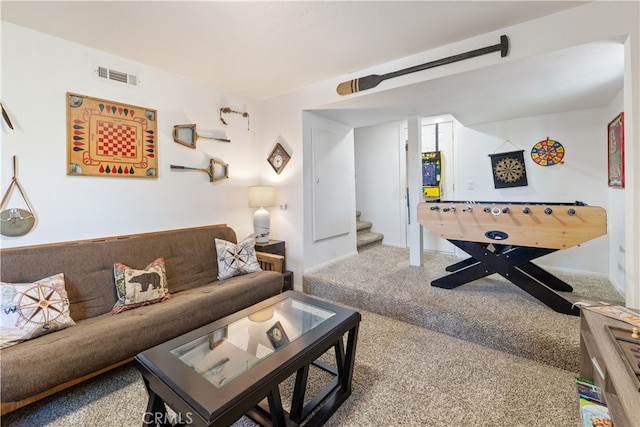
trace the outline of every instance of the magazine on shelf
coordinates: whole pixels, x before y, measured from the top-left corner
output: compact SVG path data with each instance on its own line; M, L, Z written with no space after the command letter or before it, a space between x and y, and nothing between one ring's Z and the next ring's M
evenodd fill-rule
M584 427L611 427L612 423L610 415L607 407L597 402L584 398L580 398L580 411Z
M618 320L625 322L633 326L640 328L640 312L623 306L611 305L601 303L583 302L577 302L574 304L580 307L606 316Z
M612 423L609 411L602 397L601 389L591 381L580 378L575 378L576 388L579 400L580 416L585 427L611 427Z
M601 391L600 387L596 386L592 381L576 377L575 380L578 397L582 397L598 403L604 404L604 402Z

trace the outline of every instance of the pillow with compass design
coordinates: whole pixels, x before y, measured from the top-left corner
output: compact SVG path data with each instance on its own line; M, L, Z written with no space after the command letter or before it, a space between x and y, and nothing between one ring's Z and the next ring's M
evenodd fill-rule
M69 301L65 287L64 275L60 273L31 283L10 283L0 282L0 348L8 347L33 338L66 328L75 324L69 313Z
M218 272L218 279L223 280L235 276L260 271L261 269L255 250L255 238L251 235L236 244L220 239L215 239L216 250L217 254Z

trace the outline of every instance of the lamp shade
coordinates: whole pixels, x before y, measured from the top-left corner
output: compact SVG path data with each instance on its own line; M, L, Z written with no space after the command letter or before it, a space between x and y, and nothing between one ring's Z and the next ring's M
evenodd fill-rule
M267 186L250 186L248 194L248 206L252 208L270 207L275 205L275 187Z

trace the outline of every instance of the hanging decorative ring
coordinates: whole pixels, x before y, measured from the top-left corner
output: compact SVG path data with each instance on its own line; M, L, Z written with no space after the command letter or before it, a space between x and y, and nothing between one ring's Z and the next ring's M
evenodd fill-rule
M14 185L17 187L28 209L12 208L0 211L0 234L13 237L23 235L29 232L35 224L36 218L34 211L29 202L24 190L19 182L17 178L17 157L13 155L13 178L3 197L2 201L0 205L0 209L4 208L5 204L8 200Z

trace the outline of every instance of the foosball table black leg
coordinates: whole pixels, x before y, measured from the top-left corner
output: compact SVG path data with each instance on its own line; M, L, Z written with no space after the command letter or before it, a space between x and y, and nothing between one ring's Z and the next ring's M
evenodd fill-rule
M555 292L551 287L546 285L541 279L552 279L554 287L572 288L567 284L562 287L562 281L539 267L528 261L554 251L553 249L518 247L512 250L496 253L489 250L486 245L476 242L456 240L450 240L450 242L469 254L477 263L448 275L433 281L432 286L451 289L492 274L497 273L556 311L564 314L579 315L579 309L570 301Z

